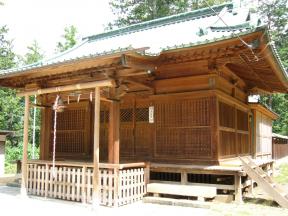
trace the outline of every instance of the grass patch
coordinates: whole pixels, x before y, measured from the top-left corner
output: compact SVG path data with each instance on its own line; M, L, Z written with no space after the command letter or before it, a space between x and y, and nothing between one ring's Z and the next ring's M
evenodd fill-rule
M274 177L274 180L278 183L283 184L287 184L288 182L288 165L286 162L285 164L281 164L279 168L280 168L280 172L278 176Z

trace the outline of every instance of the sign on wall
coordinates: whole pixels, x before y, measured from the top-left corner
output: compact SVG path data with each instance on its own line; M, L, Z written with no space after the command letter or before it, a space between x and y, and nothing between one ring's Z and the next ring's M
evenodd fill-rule
M154 106L149 106L149 123L154 123Z

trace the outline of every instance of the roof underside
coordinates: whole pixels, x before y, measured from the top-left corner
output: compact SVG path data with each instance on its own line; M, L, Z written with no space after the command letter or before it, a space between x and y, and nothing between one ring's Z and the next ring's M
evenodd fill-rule
M165 77L161 68L165 68L165 65L197 61L204 60L215 62L215 67L223 65L244 80L250 89L257 88L272 92L286 92L288 88L287 76L272 46L267 44L269 39L265 28L259 27L260 23L256 16L243 8L233 8L233 4L218 5L213 8L225 22L228 27L208 8L159 19L139 24L109 32L84 38L82 42L73 48L52 58L46 59L40 62L20 68L8 70L0 72L0 85L16 88L22 88L34 80L45 82L55 75L54 80L58 79L59 74L68 74L78 76L88 72L93 77L98 75L97 79L101 79L115 71L120 70L139 72L139 67L135 67L135 64L127 66L125 61L127 56L137 56L136 62L141 62L141 69L153 69L160 74L159 79ZM255 45L253 52L238 39L239 34L247 43ZM146 62L147 67L143 66Z

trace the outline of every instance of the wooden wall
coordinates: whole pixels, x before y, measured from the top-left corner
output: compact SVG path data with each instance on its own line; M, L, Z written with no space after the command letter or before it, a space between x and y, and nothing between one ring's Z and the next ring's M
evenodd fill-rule
M171 162L179 162L200 160L212 160L216 154L213 150L211 132L211 126L213 118L211 116L215 115L214 109L216 106L215 101L215 97L189 98L184 99L171 97L169 100L163 99L156 100L154 99L132 99L124 100L120 107L120 155L122 160L148 160L158 162L162 161ZM105 154L106 147L104 147L100 154ZM152 115L150 112L150 122L149 119L149 109L154 111Z
M271 158L272 152L272 119L266 115L258 111L255 112L256 116L254 116L256 124L255 126L256 130L256 135L255 133L256 139L256 157L267 158Z
M277 160L288 156L288 139L281 138L277 137L273 137L272 140L272 145L273 159Z
M245 155L251 153L249 134L249 117L248 112L238 109L235 105L233 106L226 103L219 101L219 121L220 129L219 127L220 141L220 148L219 150L220 158L235 157L239 155Z
M246 109L245 99L246 95L243 90L231 84L229 80L213 74L190 77L185 77L154 81L155 95L141 95L129 94L122 98L120 104L120 157L122 161L146 161L180 163L194 162L205 163L217 163L219 158L226 158L251 153L249 134L249 108ZM86 102L74 103L66 107L63 113L59 113L58 117L56 157L60 157L80 160L85 159L92 159L92 146L93 120L94 116L93 109L93 104L86 99ZM51 158L53 138L53 115L50 108L45 110L42 114L41 159ZM101 101L100 126L100 161L108 161L109 114L109 102ZM47 136L46 130L50 131Z

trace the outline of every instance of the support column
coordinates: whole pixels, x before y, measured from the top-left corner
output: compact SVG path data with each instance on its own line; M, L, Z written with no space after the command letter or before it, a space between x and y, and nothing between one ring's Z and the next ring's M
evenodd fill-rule
M237 174L235 174L234 179L235 195L235 202L240 203L242 203L242 189L241 176Z
M24 118L24 122L23 141L23 147L22 166L22 176L21 191L21 195L25 197L26 195L27 197L27 167L28 149L28 138L29 120L29 96L27 95L25 95L25 105Z
M109 135L108 154L108 162L110 163L119 164L120 160L120 145L119 147L120 141L119 135L120 125L120 105L118 101L114 101L110 103L110 110L109 129Z
M100 172L99 169L99 144L100 124L100 87L96 87L95 90L95 98L94 117L94 140L93 159L93 204L94 206L98 206L100 202L100 197L99 192L100 194L99 187L100 182L99 179Z

